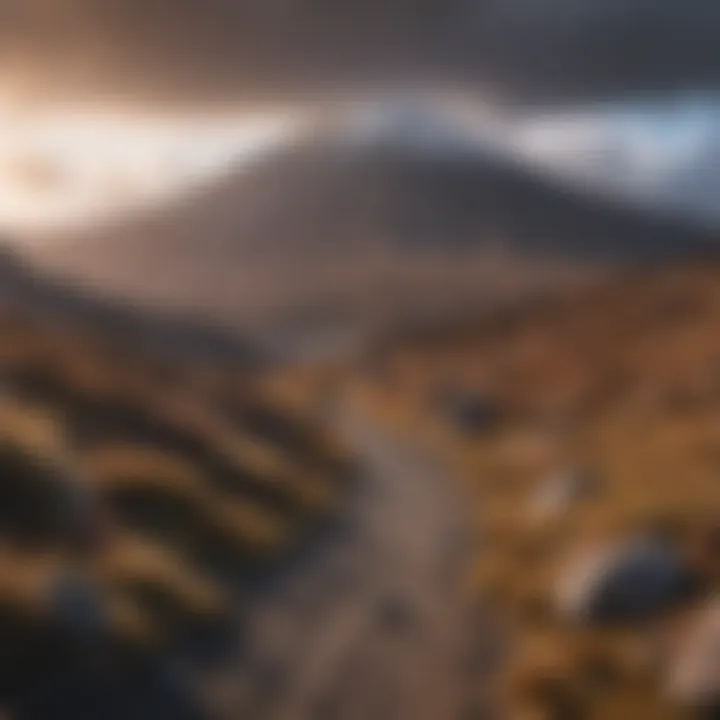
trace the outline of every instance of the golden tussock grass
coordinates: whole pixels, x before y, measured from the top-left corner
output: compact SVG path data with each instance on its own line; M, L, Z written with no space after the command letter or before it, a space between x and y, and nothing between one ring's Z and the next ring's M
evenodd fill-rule
M513 640L502 692L509 718L598 718L658 720L686 717L686 709L670 703L664 684L665 638L720 587L720 333L720 269L712 263L637 274L585 290L522 306L508 315L488 316L436 335L418 336L397 348L389 347L380 361L382 380L368 373L356 372L352 382L355 399L383 419L430 443L458 473L461 491L472 497L479 552L472 574L478 593L492 599ZM556 598L558 583L571 557L581 551L647 536L663 537L678 554L695 584L686 601L665 612L616 630L568 622L559 611ZM490 427L469 427L433 399L449 385L461 397L502 409L502 417ZM597 490L588 496L543 500L556 477L568 472L591 472L598 481Z
M109 624L100 642L136 645L149 653L160 652L198 624L238 614L233 597L242 591L243 573L274 564L307 524L320 521L334 509L342 491L347 456L341 446L281 401L261 392L260 382L225 367L157 357L73 325L58 323L7 309L0 309L0 631L4 659L26 644L29 670L43 659L43 649L62 628L58 604L91 605ZM36 646L29 643L30 636L44 639Z

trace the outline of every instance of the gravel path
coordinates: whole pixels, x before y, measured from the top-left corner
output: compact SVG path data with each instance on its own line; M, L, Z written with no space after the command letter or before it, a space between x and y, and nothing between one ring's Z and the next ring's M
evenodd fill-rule
M218 717L227 720L449 720L488 717L478 700L479 692L474 676L487 648L481 647L489 636L481 630L466 587L465 570L472 548L462 505L440 467L415 449L404 447L356 417L342 421L345 433L364 464L356 495L340 522L337 535L307 563L301 564L252 607L243 660L217 678L208 690Z

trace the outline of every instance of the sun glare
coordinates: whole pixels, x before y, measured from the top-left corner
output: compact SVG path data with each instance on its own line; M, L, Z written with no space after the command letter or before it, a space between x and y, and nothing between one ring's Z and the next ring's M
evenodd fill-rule
M146 118L86 110L20 111L0 102L0 231L29 235L44 235L162 200L195 184L204 182L229 169L247 163L290 138L302 124L300 114L292 111L238 116L178 118Z

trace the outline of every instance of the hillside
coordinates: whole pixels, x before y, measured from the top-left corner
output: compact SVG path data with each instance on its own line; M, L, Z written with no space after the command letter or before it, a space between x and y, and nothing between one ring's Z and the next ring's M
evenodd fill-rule
M486 305L494 299L596 273L618 265L636 264L715 249L715 233L654 217L560 184L484 151L451 150L392 139L356 143L333 134L280 150L257 166L142 217L38 247L33 258L49 268L119 295L170 307L190 307L198 314L255 331L282 330L301 341L335 331L349 334Z
M356 399L384 420L439 451L455 469L474 508L479 547L474 573L478 595L506 628L508 647L503 676L495 688L509 718L715 718L720 702L717 668L718 518L718 450L720 268L713 262L632 273L592 289L556 294L504 311L389 343L359 368L353 384Z
M77 283L65 282L51 274L41 272L8 245L0 245L0 303L7 308L15 308L35 314L49 322L54 320L72 324L77 323L87 330L98 330L122 343L137 345L147 352L162 356L179 355L187 359L225 363L248 369L265 364L271 359L261 349L246 341L235 332L194 316L192 312L179 313L156 311L140 307L130 299L123 301L117 301L101 290L93 292L84 289Z
M0 311L0 709L14 718L197 718L190 679L170 683L170 669L183 662L200 668L223 652L238 652L244 630L242 604L259 580L278 568L295 543L330 515L341 500L350 465L345 453L334 440L288 409L264 397L237 366L151 353L106 326L105 333L79 315L70 318L39 312L36 305L21 307L16 294Z

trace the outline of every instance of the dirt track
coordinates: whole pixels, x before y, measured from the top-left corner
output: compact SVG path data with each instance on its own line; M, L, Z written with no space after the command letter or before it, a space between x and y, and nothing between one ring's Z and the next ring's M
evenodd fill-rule
M219 717L284 720L448 720L486 717L475 672L485 654L487 634L479 629L477 615L467 593L464 572L471 547L463 507L440 468L415 450L401 446L356 418L344 422L346 434L363 460L363 472L356 497L340 522L337 536L308 563L301 564L252 609L244 659L215 682L209 692Z

